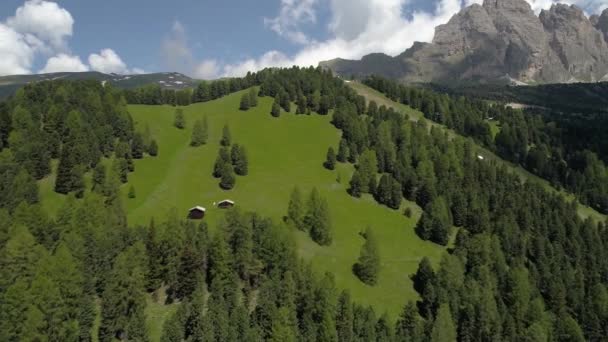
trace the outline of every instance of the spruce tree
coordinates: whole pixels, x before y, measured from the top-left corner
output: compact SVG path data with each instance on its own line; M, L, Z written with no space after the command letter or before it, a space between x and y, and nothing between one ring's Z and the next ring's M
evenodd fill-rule
M374 285L377 283L380 266L380 256L378 250L378 245L372 230L368 227L364 234L365 241L361 249L359 258L357 262L353 267L355 275L364 283L370 285Z
M241 97L239 110L245 111L249 110L250 106L250 97L248 93L244 93Z
M343 163L347 161L349 157L349 149L347 141L345 139L341 139L339 145L338 153L336 157L337 161L341 162Z
M74 165L70 153L70 149L67 145L62 150L61 157L59 161L55 183L55 192L62 194L67 194L72 191L72 183L71 185L72 178L71 176Z
M216 178L221 178L225 169L225 165L227 164L231 164L232 163L229 151L227 147L221 147L218 152L218 155L215 162L214 167L213 176Z
M174 126L179 129L184 129L186 125L184 114L182 108L176 108L174 116Z
M155 139L152 139L148 148L148 151L149 155L154 157L158 155L158 147L157 143Z
M100 341L105 342L113 341L117 336L122 339L147 341L144 311L146 305L144 272L145 268L145 248L142 243L138 243L118 255L108 279L105 289L102 295L102 315L99 335Z
M288 221L292 222L296 228L300 229L304 229L303 221L304 217L304 211L301 192L298 187L294 187L290 195L290 200L289 200L287 217Z
M249 93L249 104L250 108L252 107L256 107L258 104L258 93L255 88L250 88Z
M446 303L440 306L438 311L437 316L433 325L431 333L431 342L456 341L457 334L449 307Z
M349 192L351 196L356 197L361 197L362 193L362 185L361 178L359 170L355 170L351 179L349 183Z
M193 129L191 139L190 146L197 147L202 145L206 143L206 139L203 124L201 120L196 120L193 126Z
M279 117L281 113L281 108L279 103L275 98L275 100L272 105L271 114L274 117Z
M145 146L142 134L140 133L135 133L131 142L131 154L134 159L139 159L143 158L144 150L145 150Z
M234 168L236 174L242 176L246 176L248 173L248 159L246 150L244 147L237 144L234 144L231 151L231 157Z
M133 185L131 185L129 189L128 196L128 198L132 199L136 198L136 194L135 189Z
M225 163L223 167L220 184L220 187L225 190L230 190L234 187L236 180L235 174L234 173L234 169L232 165L228 163Z
M222 138L220 142L221 145L224 146L230 146L231 144L231 134L228 125L225 125L223 128L222 134Z
M92 182L92 191L97 193L101 193L103 190L103 185L105 184L106 176L106 167L102 163L98 163L94 169L93 171Z
M321 197L317 189L313 188L311 192L308 204L308 211L305 220L306 225L312 239L319 244L326 246L331 245L333 238L329 209L327 201Z
M324 166L329 170L333 170L335 169L336 159L336 155L334 151L333 147L329 147L327 152L326 159Z

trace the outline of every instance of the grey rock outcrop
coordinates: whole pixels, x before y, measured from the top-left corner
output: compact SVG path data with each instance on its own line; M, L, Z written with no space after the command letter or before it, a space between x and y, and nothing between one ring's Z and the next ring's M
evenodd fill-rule
M380 66L365 57L360 61L336 60L320 64L342 75L345 70L354 75L379 74L406 82L494 82L507 80L529 83L554 83L578 81L599 81L608 74L608 9L600 16L588 19L578 7L558 4L536 16L526 0L485 0L482 5L471 5L452 17L449 22L436 28L433 43L418 43L400 55L393 58L384 55Z

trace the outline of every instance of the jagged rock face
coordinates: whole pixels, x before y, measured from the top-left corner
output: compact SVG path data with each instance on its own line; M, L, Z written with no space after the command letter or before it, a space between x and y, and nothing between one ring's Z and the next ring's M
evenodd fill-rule
M578 7L559 4L547 11L543 10L540 15L540 19L549 37L548 44L557 55L565 68L575 80L596 81L608 73L608 47L602 33L594 27L590 21Z
M429 44L416 44L410 49L395 58L400 66L382 75L408 82L453 82L474 81L489 82L505 79L512 79L525 82L554 83L575 81L597 81L608 75L608 46L605 37L608 31L608 10L592 21L576 6L555 5L548 11L543 11L538 18L525 0L485 0L482 5L469 6L451 18L449 22L436 28L434 40ZM364 65L355 61L348 61L348 69L354 74L368 74L369 61ZM321 64L336 71L341 63ZM396 69L401 74L395 78ZM374 68L376 75L380 68Z
M607 43L608 41L608 9L605 9L601 15L602 16L596 16L596 23L594 23L594 26L604 34L604 38Z

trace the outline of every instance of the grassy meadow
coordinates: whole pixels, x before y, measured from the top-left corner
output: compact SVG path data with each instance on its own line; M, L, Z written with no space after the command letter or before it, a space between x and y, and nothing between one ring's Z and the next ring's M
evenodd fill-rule
M212 229L223 215L222 210L213 207L213 203L225 199L233 199L243 210L253 210L280 222L286 213L290 191L297 185L306 197L312 188L316 187L329 203L334 237L333 245L322 247L313 242L308 235L294 229L299 255L312 263L319 273L328 271L334 273L338 289L348 289L358 303L373 305L379 314L386 311L395 319L407 300L415 300L417 296L409 276L414 273L421 258L427 256L437 263L444 249L439 246L420 240L413 230L422 211L416 204L404 201L401 210L396 211L379 205L368 195L358 199L349 196L346 191L353 169L351 165L339 164L333 172L322 167L328 147L337 148L341 133L330 124L331 116L283 114L277 119L270 115L272 98L260 98L259 105L245 112L238 110L241 92L217 100L183 107L187 128L181 131L173 126L175 107L135 105L129 107L137 128L141 130L148 126L159 147L159 156L135 160L135 172L129 174L129 182L122 187L124 202L130 224L147 225L151 218L161 222L172 208L185 218L189 208L199 204L207 208L206 219ZM222 191L212 173L224 124L229 126L233 141L246 147L249 159L249 175L237 178L235 189L228 191ZM354 276L351 269L358 257L363 238L358 234L368 226L375 230L380 248L382 267L377 286L366 286ZM65 198L53 192L54 178L50 177L41 182L42 205L52 213L59 207ZM193 123L206 115L209 125L209 138L207 144L197 148L189 146ZM402 214L407 205L413 209L414 215L410 219ZM136 199L126 198L130 185L136 189ZM152 311L157 312L163 308L155 307Z

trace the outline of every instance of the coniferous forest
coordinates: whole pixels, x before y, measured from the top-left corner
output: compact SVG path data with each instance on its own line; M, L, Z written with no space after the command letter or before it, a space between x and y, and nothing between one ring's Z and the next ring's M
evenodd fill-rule
M122 92L95 82L48 81L27 85L0 107L0 341L91 341L97 333L100 341L148 341L144 312L148 296L165 293L167 303L180 303L163 325L161 341L604 341L608 335L608 230L606 223L578 217L576 203L521 178L496 162L478 159L473 140L494 149L498 154L573 192L581 201L606 212L607 184L605 166L591 146L583 148L549 133L551 125L541 117L462 98L397 85L375 78L365 82L396 100L420 109L427 117L471 138L450 135L444 128L412 121L404 114L366 100L327 70L295 67L288 69L267 69L242 78L201 83L196 89L177 92L151 86ZM303 193L296 186L284 201L289 203L284 222L277 222L238 206L227 211L217 227L186 220L169 208L164 220L152 220L146 225L129 225L119 189L133 169L133 159L152 158L163 151L149 132L136 132L127 103L184 105L212 100L252 86L260 87L257 95L243 95L243 103L252 106L251 97L270 97L278 107L277 115L332 115L332 124L341 134L341 141L319 157L319 168L351 163L355 170L348 182L348 193L355 198L367 196L392 210L401 210L404 199L416 203L424 210L415 229L420 238L448 248L437 265L422 257L416 274L402 274L412 279L420 299L404 304L401 314L395 318L357 303L346 290L337 288L332 273L319 274L297 254L291 226L306 232L317 245L332 249L331 209L316 189ZM246 150L225 126L215 174L224 189L234 185L234 174L247 175L249 163ZM375 232L383 227L364 229L359 259L352 260L353 272L367 286L374 286L381 264ZM50 174L57 169L55 191L69 197L58 212L53 216L40 206L39 181ZM191 137L192 150L207 142L206 122L187 123L176 110L176 123ZM494 139L486 122L487 117L499 118L502 129ZM555 160L559 154L562 167L555 175L546 174ZM92 191L86 190L85 174L91 174Z

